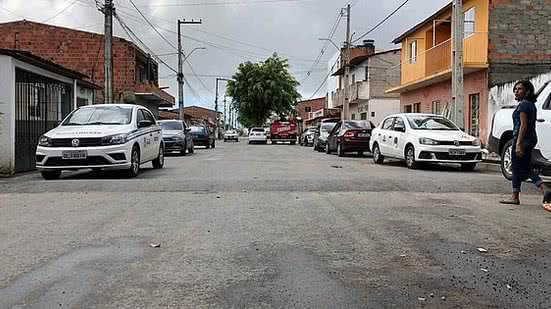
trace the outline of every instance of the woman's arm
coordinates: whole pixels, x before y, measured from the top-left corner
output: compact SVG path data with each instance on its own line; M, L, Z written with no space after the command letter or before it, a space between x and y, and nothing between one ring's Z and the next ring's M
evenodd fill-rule
M521 124L519 129L516 146L516 153L517 157L521 157L522 156L523 148L523 140L525 136L526 132L528 128L528 113L524 112L521 112L520 115Z

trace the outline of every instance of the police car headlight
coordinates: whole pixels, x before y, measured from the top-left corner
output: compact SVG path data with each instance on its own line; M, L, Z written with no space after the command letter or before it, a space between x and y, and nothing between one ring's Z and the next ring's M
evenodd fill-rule
M425 145L438 145L439 143L438 141L428 138L420 138L419 141L420 144Z
M477 138L478 139L475 139L472 143L473 146L481 146L481 140Z
M43 135L39 139L39 146L48 147L52 146L51 141L52 140L48 137Z
M104 137L102 139L102 145L117 145L126 143L127 139L127 135L125 134L117 134L119 135L115 135Z

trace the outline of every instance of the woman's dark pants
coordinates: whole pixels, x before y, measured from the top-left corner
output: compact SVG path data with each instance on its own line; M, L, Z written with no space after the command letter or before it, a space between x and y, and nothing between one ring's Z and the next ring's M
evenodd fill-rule
M542 179L539 177L538 173L533 170L531 166L532 152L535 146L527 147L525 148L520 158L516 156L515 150L516 140L514 140L511 156L512 164L512 172L513 176L512 183L513 192L516 193L522 192L521 191L522 182L527 179L530 178L534 184L539 188L543 183Z

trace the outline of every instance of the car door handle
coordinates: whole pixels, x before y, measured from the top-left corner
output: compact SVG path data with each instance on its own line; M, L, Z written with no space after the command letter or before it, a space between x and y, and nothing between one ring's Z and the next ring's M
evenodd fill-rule
M542 123L546 121L545 119L537 119L537 122Z

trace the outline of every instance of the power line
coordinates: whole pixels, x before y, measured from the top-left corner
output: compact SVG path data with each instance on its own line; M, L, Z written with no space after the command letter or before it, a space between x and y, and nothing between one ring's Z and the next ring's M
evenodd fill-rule
M76 3L80 1L78 0L74 0L67 6L52 16L42 21L42 23L45 23L57 17L62 14L70 8Z
M181 3L175 4L177 3L167 4L158 4L142 5L142 7L172 7L195 6L205 6L228 5L243 5L252 4L275 3L292 2L313 1L311 0L258 0L254 1L237 1L217 2L213 2L191 3Z
M326 50L329 45L329 40L331 40L335 34L337 30L343 15L343 12L341 11L338 16L336 21L331 30L327 38L330 39L325 41L319 55L318 56L310 69L306 74L305 78L302 81L303 84L310 76L312 72L313 68L317 66L321 60Z
M331 75L332 74L332 70L337 63L338 63L339 59L337 59L333 65L331 70L329 70L329 72L325 77L319 86L309 99L310 100L314 98L321 89Z
M357 42L374 31L388 20L394 15L411 0L406 0L393 11L377 24L365 33L353 41L353 43L356 43Z

